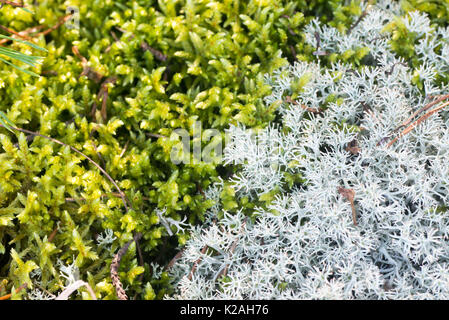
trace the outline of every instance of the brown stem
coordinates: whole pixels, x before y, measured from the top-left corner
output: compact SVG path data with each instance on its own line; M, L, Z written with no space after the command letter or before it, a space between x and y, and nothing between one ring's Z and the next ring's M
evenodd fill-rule
M195 261L189 274L187 278L189 279L187 280L192 280L193 275L196 270L198 264L201 262L202 258L200 257ZM202 248L201 253L203 256L206 253L208 246L206 245Z
M111 278L113 284L116 289L117 295L120 300L128 300L128 298L125 291L124 290L118 274L118 271L120 264L121 259L123 256L127 251L130 245L134 240L137 244L137 241L141 238L142 234L141 233L137 233L133 238L133 239L128 241L118 252L114 257L110 266Z
M163 135L152 133L150 133L146 132L145 134L150 137L159 138L169 138Z
M185 249L186 248L184 248L180 250L172 259L165 268L165 270L169 270L170 269L174 266L175 262L183 256Z
M4 30L4 31L17 36L25 40L30 40L31 38L29 36L22 34L21 33L11 29L2 25L0 25L0 29Z
M26 6L25 5L23 2L21 3L14 2L6 0L0 0L0 3L9 5L14 7L18 7L22 8Z
M102 98L102 107L100 112L104 122L108 121L107 120L107 109L108 89L108 83L115 84L117 80L117 76L111 76L113 77L108 77L102 84L99 92L97 96Z
M120 159L122 156L123 156L127 149L129 144L129 140L128 139L124 147L119 156Z
M317 109L308 107L304 105L292 100L290 96L286 96L288 97L285 97L285 102L295 104L293 105L298 105L303 109L309 112L317 114L322 112L322 110Z
M35 36L46 35L50 33L58 28L62 25L69 20L72 15L73 14L70 14L60 18L57 24L49 28L48 29L38 33L33 36Z
M439 97L435 100L429 103L422 108L418 110L414 113L398 127L393 131L395 132L399 130L399 129L404 127L410 124L413 119L419 114L427 110L433 106L449 98L449 94L445 95L443 95Z
M356 22L347 30L347 35L349 35L352 31L363 19L367 14L368 12L365 10L360 16Z
M39 25L41 26L33 27L32 27L28 29L18 32L17 31L17 36L21 37L25 37L29 35L31 33L33 33L44 27L43 25ZM10 39L2 39L1 41L0 39L0 44L3 44L8 42L12 40Z
M440 106L428 112L419 118L411 124L405 129L396 137L387 144L387 147L389 147L397 141L397 140L405 135L410 132L414 128L430 117L432 114L436 113L448 105L449 105L449 101ZM429 108L424 109L425 110Z
M79 49L75 46L72 47L72 52L81 60L81 64L83 68L83 70L79 77L86 76L97 83L99 83L103 77L103 75L99 73L90 67L88 65L88 61L85 57L80 54ZM94 104L96 108L96 104L94 102Z
M20 286L20 287L15 290L15 294L16 293L20 292L23 289L27 287L27 283L25 283ZM9 294L5 295L1 297L0 296L0 300L6 300L11 298L12 294Z
M239 238L239 237L235 240L234 241L232 245L231 244L230 252L229 256L231 257L233 254L236 248ZM226 264L226 265L223 271L219 274L217 278L221 276L221 274L224 278L227 275L229 264ZM247 221L248 217L245 217L244 221L243 222L240 230L239 233L240 234L245 226Z
M149 46L146 42L142 42L141 44L141 48L145 51L149 51L155 56L157 60L164 62L167 60L167 56L165 55L160 51Z
M56 226L48 238L48 240L47 240L49 243L52 242L57 233L58 229L59 229L58 226Z

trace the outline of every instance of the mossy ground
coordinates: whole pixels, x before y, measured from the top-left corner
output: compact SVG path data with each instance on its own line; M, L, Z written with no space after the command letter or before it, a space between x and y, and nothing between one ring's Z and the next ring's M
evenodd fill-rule
M220 176L232 175L232 168L203 162L175 165L170 158L170 152L178 140L172 133L181 127L192 133L194 122L200 121L203 129L217 129L222 132L230 124L240 123L253 128L263 127L276 117L276 105L266 106L261 99L270 92L262 77L288 62L316 59L314 47L305 44L301 29L315 16L345 32L362 13L359 1L243 1L231 0L211 1L165 0L48 1L24 1L34 14L6 5L0 9L0 24L17 32L37 27L42 29L28 34L34 43L48 50L42 65L32 70L42 76L34 77L0 63L0 108L15 125L62 141L66 146L59 145L44 138L22 133L14 134L0 127L0 257L0 296L27 282L28 289L42 288L56 295L65 286L65 280L59 272L60 265L76 264L82 279L90 284L100 299L116 299L116 293L110 278L110 264L114 254L137 232L144 234L139 243L144 261L140 262L134 242L121 262L119 274L129 296L139 299L161 298L171 292L167 272L156 272L154 263L164 267L186 241L188 234L173 227L173 237L162 224L155 210L165 210L165 216L177 220L187 219L190 224L200 224L204 212L214 203L203 196L203 191ZM405 1L403 5L429 12L436 23L447 24L448 6L436 2ZM67 146L78 149L98 163L116 182L129 200L128 211L112 184L93 164ZM356 67L368 52L361 50L321 58L324 64L338 59L353 62ZM407 58L414 56L411 35L397 34L398 50ZM69 6L79 11L79 29L57 23L67 14ZM255 206L250 203L237 203L230 186L222 196L224 207L231 211L239 206ZM107 246L96 240L108 229L112 230L116 240ZM6 43L15 49L31 54L35 50L21 43ZM22 290L14 298L27 298L27 291ZM90 298L83 290L78 298ZM397 33L401 26L392 26Z

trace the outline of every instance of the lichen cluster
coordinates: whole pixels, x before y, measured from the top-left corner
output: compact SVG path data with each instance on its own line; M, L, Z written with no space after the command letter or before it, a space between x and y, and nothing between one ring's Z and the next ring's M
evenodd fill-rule
M201 121L203 129L216 128L220 130L237 121L252 126L262 125L273 116L273 109L262 104L262 97L268 93L262 75L277 68L302 50L300 29L308 20L303 12L330 14L338 1L308 4L291 1L256 1L247 3L236 1L35 1L26 3L33 13L6 5L1 9L0 24L16 32L28 30L33 42L48 50L42 65L32 70L42 76L37 78L14 69L4 63L0 65L1 109L16 126L62 141L66 146L61 146L44 138L22 133L15 135L1 128L0 204L1 216L0 238L2 295L27 282L28 289L40 288L56 295L66 284L60 272L61 266L71 265L95 290L99 298L116 298L110 279L109 267L113 254L137 232L142 232L141 247L145 265L139 264L134 243L121 262L120 276L129 293L140 298L162 297L167 291L167 273L156 273L156 266L166 264L175 253L176 246L184 244L188 235L174 224L167 226L160 218L198 223L212 202L201 194L218 175L217 165L205 163L174 165L170 159L170 151L178 139L170 135L174 129L183 128L192 131L193 122ZM110 181L83 156L74 152L68 146L78 149L103 167L125 193L130 202L127 210ZM80 28L69 28L60 22L69 7L78 8ZM9 46L30 55L35 51L22 43L14 43ZM99 239L104 232L112 232L115 240L105 246ZM40 33L53 27L49 33Z
M19 41L1 44L29 55L43 55L42 64L34 68L21 64L16 64L41 76L23 72L0 62L0 109L16 127L28 130L20 132L0 128L0 297L10 293L14 299L52 299L76 280L86 281L99 299L117 299L117 293L111 278L111 264L115 254L137 234L142 235L121 258L118 276L128 296L135 299L158 299L178 292L179 265L192 265L181 259L174 266L170 261L189 241L191 227L204 228L233 216L239 229L258 220L254 210L268 210L280 193L307 182L302 171L287 170L276 180L264 179L272 170L248 177L253 185L248 186L242 179L245 166L229 161L230 146L222 164L197 161L175 164L170 153L180 142L174 130L185 129L192 135L191 144L207 145L208 137L194 136L195 126L199 121L202 131L215 128L225 136L226 129L244 127L263 132L285 116L285 103L273 95L277 84L284 80L277 70L290 64L320 62L321 67L331 67L338 76L337 63L357 70L375 59L376 42L387 46L415 71L411 84L421 91L429 90L429 79L439 86L448 79L444 68L426 78L420 74L441 65L445 55L438 46L430 60L424 44L433 41L437 44L443 33L417 32L402 17L417 8L429 14L428 27L447 25L448 7L438 2L405 1L383 8L392 22L376 26L369 35L359 32L369 24L364 18L370 3L338 0L327 1L149 0L126 1L40 0L24 2L30 11L4 4L0 11L0 25L26 36L31 42L49 51L44 54ZM290 101L295 101L316 75L306 72L291 83ZM339 93L324 92L312 107L319 109L343 104ZM339 133L355 130L342 114L333 125ZM79 289L72 299L92 299L87 289ZM329 31L347 36L347 44L330 37ZM188 247L194 259L195 244L196 232ZM369 37L386 34L388 38L374 41ZM267 81L266 73L277 75L276 81ZM286 163L295 169L298 163ZM275 142L270 135L265 140Z
M297 62L279 69L266 79L273 90L264 100L267 105L280 100L279 118L260 132L241 125L228 128L231 138L224 151L224 162L239 168L229 181L238 198L249 198L250 203L269 194L269 201L252 209L241 207L235 215L218 206L208 211L208 223L196 228L186 246L185 253L171 270L178 290L173 298L192 299L448 299L449 231L448 227L449 167L448 84L447 80L449 43L447 26L434 25L427 14L419 11L404 12L399 5L385 1L364 8L364 18L348 33L326 24L314 20L304 28L306 40L313 45L320 34L320 51L343 53L363 46L370 50L359 68L338 59L327 66L317 62ZM397 46L407 37L414 54L412 58ZM221 192L223 184L218 182L210 191L212 198ZM293 184L287 179L292 176L300 177Z

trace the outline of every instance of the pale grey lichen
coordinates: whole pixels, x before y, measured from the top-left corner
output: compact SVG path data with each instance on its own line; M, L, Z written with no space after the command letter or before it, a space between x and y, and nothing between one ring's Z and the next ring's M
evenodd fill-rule
M223 218L216 223L194 228L183 255L171 269L177 291L174 298L195 299L449 299L449 287L449 123L445 109L430 116L393 144L389 145L396 129L416 111L433 100L428 95L448 94L447 85L436 83L436 72L447 71L447 33L430 27L428 18L422 13L411 13L403 20L407 27L422 38L417 49L422 65L416 71L424 84L422 91L413 83L413 71L388 48L388 36L380 35L380 29L394 17L387 9L386 2L369 9L366 18L348 34L341 34L335 28L320 26L316 19L306 29L306 40L313 44L315 31L319 30L322 49L337 52L356 46L369 46L375 63L355 71L348 65L338 64L326 69L315 63L297 62L265 77L274 90L265 100L267 105L285 98L291 91L291 83L308 73L310 78L296 99L297 103L313 108L321 108L331 94L336 97L320 115L311 114L296 104L284 102L279 109L282 120L281 126L271 125L257 134L240 126L231 126L228 132L232 137L223 154L227 165L237 164L242 168L231 180L240 197L245 194L253 199L277 187L281 191L266 209L256 208L253 214L257 219L243 223L245 216L241 210L232 215L224 211ZM339 193L339 187L354 190L357 225L353 223L350 201ZM284 182L284 172L300 173L305 182L289 189ZM347 150L348 145L356 139L359 151L354 154ZM192 266L196 263L195 273L191 274Z

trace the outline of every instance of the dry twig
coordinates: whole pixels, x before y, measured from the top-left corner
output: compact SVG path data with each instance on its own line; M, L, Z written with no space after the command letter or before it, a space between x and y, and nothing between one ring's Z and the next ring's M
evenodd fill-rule
M24 39L30 35L31 34L36 32L44 27L43 25L39 25L39 26L29 28L25 30L18 32L15 31L11 29L8 30L14 31L17 34L14 34L14 32L12 37L16 36ZM0 45L8 42L12 40L8 39L1 39L0 41ZM33 36L30 36L30 40L31 38Z
M293 105L298 105L303 109L309 112L317 114L322 112L322 110L317 109L308 107L302 104L300 104L296 101L293 101L290 96L286 96L285 98L285 102L295 104Z
M352 216L354 225L357 226L356 213L356 211L354 203L355 191L351 189L346 189L342 187L340 187L339 186L338 191L343 197L349 201L351 206L352 212Z
M47 240L48 243L49 241L49 243L53 241L53 240L56 235L59 228L58 225L54 228L54 229L50 235Z
M108 83L115 84L117 80L117 76L111 76L113 77L108 77L102 84L99 92L97 96L102 98L102 107L100 112L103 120L105 123L107 120L107 109L108 89ZM96 105L94 102L94 104L96 110Z
M13 35L17 35L16 36L25 40L31 40L31 38L30 37L26 35L9 28L2 25L0 25L0 29ZM6 38L5 40L7 40Z
M363 19L368 13L368 11L366 10L362 12L362 13L354 24L350 26L351 27L347 30L346 34L349 35L352 31Z
M184 248L180 250L172 259L165 268L165 270L168 270L172 268L177 260L183 256L185 249L186 248Z
M189 279L187 280L192 280L193 275L196 270L197 266L201 261L202 260L201 257L195 261L189 274L187 278ZM208 247L206 244L202 249L200 253L203 255L206 253Z
M417 126L427 119L432 115L436 113L445 107L449 105L449 101L434 109L429 111L415 121L413 122L406 128L397 136L387 144L387 148L394 144L397 140L405 135L411 131ZM401 126L396 129L395 130L395 131L404 126L409 124L415 115L419 113L428 109L436 103L440 102L439 101L437 102L433 102L425 106L423 109L419 110L406 121ZM438 99L436 99L441 101L442 98Z
M418 110L414 113L398 127L393 131L395 132L411 123L412 120L419 114L427 110L437 104L449 98L449 94L445 95L442 95L440 96L435 100L429 103L422 108Z
M44 31L38 33L32 36L34 37L42 35L44 35L44 36L59 28L61 26L71 18L72 14L71 14L64 16L59 19L58 23Z
M164 62L167 60L167 56L165 55L160 51L149 46L146 42L142 42L141 44L141 48L145 51L150 51L157 60Z
M16 293L20 292L20 291L28 286L27 283L25 283L23 284L16 289L15 292ZM0 300L6 300L11 298L12 294L9 294L5 295L1 297L0 296Z
M125 291L124 290L118 274L118 270L120 265L121 258L124 256L132 242L135 241L137 245L137 243L142 236L142 234L140 233L136 233L138 234L134 235L133 239L128 241L117 253L112 261L110 268L112 282L114 286L116 289L117 295L120 300L128 300L128 298Z
M0 2L3 6L5 4L14 7L24 8L25 6L25 5L22 0L22 3L15 2L7 0L0 0Z
M230 258L233 254L236 248L238 243L239 237L232 243L230 250L229 251L229 256ZM222 275L224 277L227 275L229 264L226 264L224 269L223 270L218 276L217 278L218 278ZM248 217L245 217L244 219L241 227L239 233L240 234L244 228L248 219Z
M83 76L87 76L90 79L97 83L99 83L103 77L103 75L99 73L92 68L88 66L88 62L86 58L80 54L79 49L75 46L72 47L72 51L81 61L81 65L82 63L83 70L79 77Z

